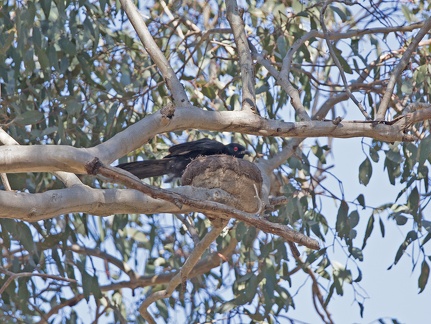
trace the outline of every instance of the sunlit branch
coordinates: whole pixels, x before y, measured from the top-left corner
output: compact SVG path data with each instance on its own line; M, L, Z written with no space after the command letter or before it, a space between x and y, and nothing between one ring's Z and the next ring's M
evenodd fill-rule
M401 58L394 70L392 72L383 98L377 111L376 120L384 120L387 110L388 110L390 101L396 84L402 72L405 68L414 52L417 48L423 37L428 33L431 28L431 17L426 20L421 28L417 34L407 48Z
M53 172L53 173L66 187L70 187L74 185L79 185L83 183L80 180L75 174L61 171ZM0 127L0 142L4 144L5 145L18 145L20 144L8 134ZM7 190L11 190L9 183L6 176L2 174L2 181Z
M252 44L250 45L252 52L253 56L257 61L260 64L266 68L271 75L275 78L277 82L281 87L291 98L292 105L296 112L300 120L305 121L311 120L306 112L298 92L289 81L289 75L287 75L287 71L290 70L289 62L289 58L288 54L283 62L282 72L280 72L265 58L263 54L258 52L256 48Z
M241 109L247 112L252 112L256 113L257 109L256 105L255 84L255 78L253 64L246 34L244 26L244 22L240 15L240 14L236 0L226 0L226 4L227 18L231 26L234 37L239 59L239 62L241 71L242 85L242 107Z
M126 13L130 21L151 58L156 64L167 83L167 85L171 92L175 104L178 106L189 104L189 100L183 87L166 58L155 42L147 27L143 18L134 4L132 0L120 0L123 9Z

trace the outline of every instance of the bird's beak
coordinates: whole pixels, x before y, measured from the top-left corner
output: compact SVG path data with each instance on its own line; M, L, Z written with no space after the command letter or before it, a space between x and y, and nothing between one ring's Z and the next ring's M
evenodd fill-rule
M245 151L240 152L245 155L249 155L250 157L251 153L249 151L245 150Z

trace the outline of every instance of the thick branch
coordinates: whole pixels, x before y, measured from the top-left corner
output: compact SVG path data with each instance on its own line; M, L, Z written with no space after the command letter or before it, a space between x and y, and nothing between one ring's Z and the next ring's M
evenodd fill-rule
M159 69L162 75L165 79L170 90L175 104L179 106L190 103L183 87L166 58L155 42L147 27L143 18L134 4L132 0L120 0L121 5L142 42L146 50Z
M248 112L252 112L256 113L255 81L252 59L244 26L244 22L240 16L238 6L235 0L226 0L226 4L227 18L231 26L235 41L239 57L239 61L241 70L241 76L243 85L242 94L242 109Z
M77 185L82 184L78 177L75 175L76 174L59 171L55 172L54 171L54 175L63 182L63 183L66 187L70 187L73 185ZM6 145L19 145L19 143L14 139L0 127L0 142ZM8 185L7 178L3 181L6 188L6 181Z
M0 218L10 218L23 220L33 222L51 218L58 215L76 212L83 212L101 216L108 216L114 214L126 213L130 214L135 213L139 214L158 213L186 213L194 211L190 206L183 206L181 209L174 204L158 199L154 199L136 190L128 189L95 189L82 185L64 189L47 191L43 193L32 194L24 192L10 192L0 191ZM233 198L225 192L219 189L205 189L188 186L173 188L172 191L195 197L203 201L207 200L220 201L228 201Z
M227 131L245 133L263 136L292 137L298 138L315 137L330 137L339 138L368 137L387 142L404 141L413 141L416 137L405 133L405 126L398 123L344 121L340 122L326 121L287 122L268 120L241 111L227 112L214 112L191 108L177 108L174 117L167 123L162 123L163 117L159 112L151 115L118 134L104 143L90 149L80 149L68 146L57 145L49 146L0 146L0 172L16 173L21 172L41 172L64 171L81 174L85 173L84 164L98 155L104 163L109 163L140 147L151 138L159 133L192 128L220 131Z
M390 78L383 98L381 102L376 116L376 120L384 120L387 111L389 107L390 100L397 81L403 71L410 60L410 58L418 46L423 37L428 33L431 28L431 17L424 22L422 27L407 48L404 53L399 62L393 71Z

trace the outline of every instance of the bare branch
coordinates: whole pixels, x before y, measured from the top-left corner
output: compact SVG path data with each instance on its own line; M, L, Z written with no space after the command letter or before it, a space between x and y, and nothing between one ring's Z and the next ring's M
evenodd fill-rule
M12 281L18 278L27 277L38 277L56 280L61 281L65 281L70 283L74 283L78 282L74 279L71 279L53 275L40 273L30 272L28 272L14 273L7 270L2 267L0 267L0 272L1 272L9 276L9 277L5 282L0 289L0 297Z
M166 14L171 20L174 20L175 18L172 13L165 1L161 0L160 3ZM178 35L182 40L183 38L184 40L185 36L184 34L179 26L177 26L176 29L176 31Z
M258 161L258 165L260 163L267 173L273 172L273 170L285 163L287 159L288 159L292 156L295 151L295 150L300 144L303 140L304 139L290 139L285 147L271 158L272 159Z
M148 311L148 307L154 302L160 299L170 297L178 285L185 281L188 277L190 273L205 251L210 245L220 234L223 230L223 227L213 227L210 232L206 234L202 240L197 244L192 252L185 262L182 268L172 279L165 290L155 292L148 297L146 299L142 304L139 309L139 311L143 318L147 320L150 323L156 323Z
M184 205L192 207L198 212L212 216L221 219L229 220L231 218L235 218L244 222L251 226L256 227L267 233L275 234L281 237L285 240L295 242L306 246L312 249L319 249L319 243L315 240L295 231L286 225L271 223L257 214L247 213L236 209L231 206L209 201L202 201L195 198L145 184L134 176L123 170L104 165L96 158L85 166L90 174L100 174L118 183L121 183L131 188L138 190L154 198L162 199L177 205L181 210Z
M175 217L180 220L185 228L189 233L195 245L196 244L199 242L199 235L197 230L193 222L190 217L179 215L181 214L175 214Z
M221 250L216 252L212 252L198 262L189 274L188 278L193 278L209 272L212 269L218 267L221 263L226 262L230 259L235 250L238 241L232 237L228 245ZM101 286L101 291L110 291L125 288L136 289L134 288L153 286L167 283L172 280L173 277L179 273L179 269L175 271L146 276L140 276L134 280L124 281L119 282L103 286Z
M171 92L175 105L178 106L190 104L189 100L183 87L166 58L155 42L147 27L143 18L134 4L132 0L119 0L130 21L151 58L156 64L167 83L167 85Z
M3 185L7 191L11 191L12 189L8 180L6 173L2 173L0 174L1 180L1 181L3 184Z
M59 172L54 172L54 175L60 179L66 187L70 187L74 185L78 185L82 184L82 183L76 175L72 173L63 172L61 171L57 171ZM8 134L0 127L0 142L1 142L6 145L18 145L20 144ZM5 186L7 190L11 190L9 183L6 176L2 174L2 181Z
M76 244L71 244L73 245L64 247L65 250L69 250L77 253L94 256L98 257L105 260L114 265L119 269L129 276L131 280L136 279L137 275L130 267L128 263L116 258L113 256L99 249L95 249L83 247Z
M62 308L75 305L83 299L85 298L84 294L78 294L71 298L63 301L59 304L51 308L48 313L43 315L44 318L37 323L38 324L44 324L48 323L48 319L53 315L58 313Z
M20 145L15 140L0 127L0 142L5 145ZM1 181L7 191L11 191L12 189L11 187L8 179L6 173L0 173Z
M305 107L303 106L298 92L289 81L289 73L291 65L294 52L292 49L300 45L303 40L305 42L308 36L304 36L304 37L297 41L291 48L286 56L283 61L283 66L280 74L277 69L272 66L271 62L265 59L262 53L258 53L255 47L251 45L253 55L259 64L263 65L269 72L277 81L277 82L291 98L292 105L294 108L298 117L302 121L307 121L311 119L306 112Z
M374 28L358 29L353 29L346 32L329 33L327 37L331 40L350 39L350 38L373 34L386 34L400 32L411 32L424 26L424 22L415 23L408 25L398 26L378 27ZM316 31L315 37L325 39L325 32Z
M423 37L428 33L431 28L431 17L424 22L422 27L407 48L404 53L399 62L393 71L390 78L383 98L381 102L376 116L376 120L385 120L385 116L388 109L389 105L396 83L402 72L408 63L415 50L416 50Z
M95 189L82 185L65 189L55 190L50 190L43 193L32 194L24 192L12 192L0 191L0 218L10 218L23 220L33 222L51 218L58 215L76 212L84 212L101 216L108 216L113 214L128 213L138 213L142 214L151 213L187 213L195 211L189 206L182 206L181 209L174 204L161 200L152 198L136 190L126 189ZM220 189L209 189L197 188L189 186L182 186L171 190L188 196L192 196L202 201L209 200L223 202L232 201L232 196Z
M371 120L371 117L361 104L351 92L344 71L338 58L336 54L333 46L329 37L329 33L324 20L325 12L327 7L333 0L329 0L324 3L320 17L320 21L324 34L325 38L330 54L340 73L341 78L343 82L345 91L349 97L357 106L361 112L367 120Z
M243 85L242 92L242 111L257 113L255 90L255 79L252 59L244 26L244 22L240 14L236 0L226 0L226 4L227 18L231 26L237 49L241 71L241 76Z
M36 146L0 146L0 172L43 172L64 171L81 174L86 174L84 164L99 155L102 161L110 162L138 148L155 135L164 132L194 128L218 131L230 131L265 136L304 138L309 137L324 137L328 136L336 138L368 137L387 142L404 141L414 141L416 137L405 133L399 124L393 124L385 122L371 122L343 121L336 125L331 121L306 121L297 123L268 120L241 111L227 112L214 112L182 107L176 109L174 117L168 121L159 112L145 118L102 144L92 148L76 148L69 146Z

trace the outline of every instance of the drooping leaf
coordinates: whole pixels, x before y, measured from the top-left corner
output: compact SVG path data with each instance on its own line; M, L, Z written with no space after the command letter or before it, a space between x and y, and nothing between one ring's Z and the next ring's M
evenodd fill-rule
M374 215L371 215L368 221L364 237L362 248L363 251L364 247L365 249L366 243L372 232L374 227L374 223L375 219L374 220Z
M428 264L424 259L421 266L421 273L418 280L418 286L420 290L419 293L423 292L427 284L429 276L430 270L430 268Z
M365 185L363 186L367 186L371 178L373 170L372 169L372 165L370 160L367 156L366 159L360 164L359 169L359 183Z
M395 216L395 218L397 225L401 226L406 224L408 220L409 219L405 216L401 214L399 214Z
M379 224L381 232L382 237L385 237L385 227L382 219L381 218L380 216L379 219Z
M424 165L425 161L427 160L431 153L431 136L428 136L421 140L421 141L418 148L419 150L419 159L418 161L420 166Z
M358 202L362 207L364 209L366 208L365 199L364 195L362 194L360 194L356 199Z
M417 233L418 232L411 230L413 231L409 231L404 241L399 247L396 254L393 265L394 264L395 266L399 261L403 255L408 246L414 241L418 238Z
M37 110L30 110L32 111L27 111L24 113L18 116L15 120L15 122L21 125L27 125L34 124L38 122L43 119L44 115L43 113Z
M360 260L358 261L363 261L363 253L361 249L354 247L351 249L351 253L354 258Z
M349 234L350 228L351 227L347 226L348 214L349 207L346 201L342 200L340 206L338 210L336 224L336 229L339 237L344 237Z

